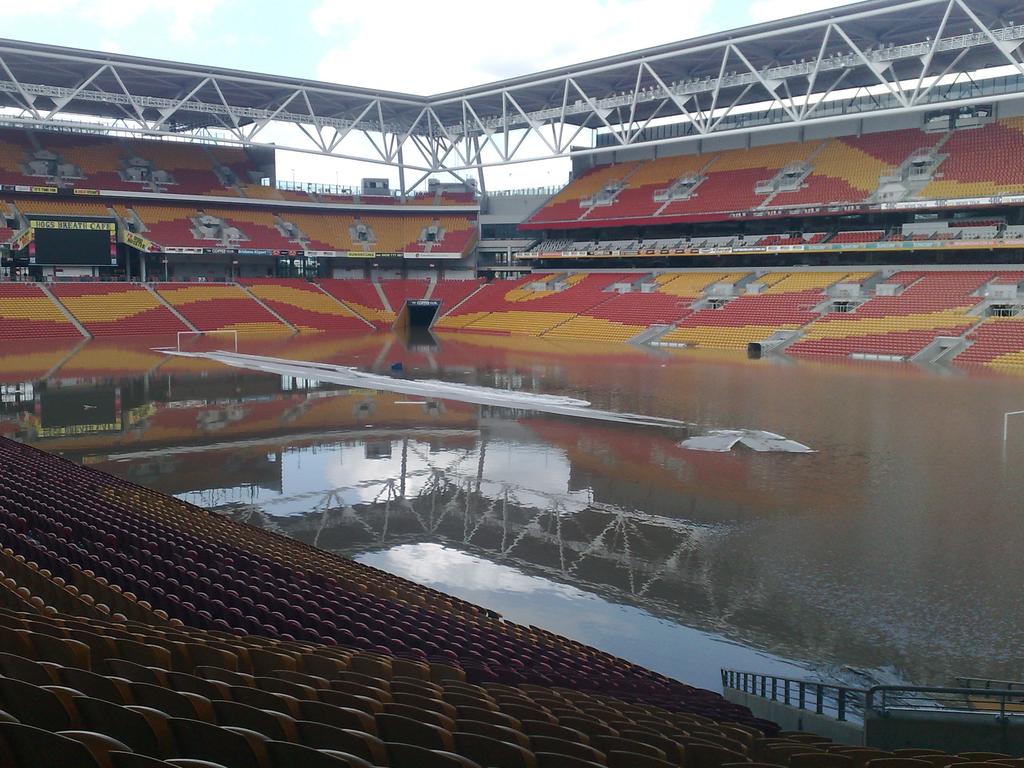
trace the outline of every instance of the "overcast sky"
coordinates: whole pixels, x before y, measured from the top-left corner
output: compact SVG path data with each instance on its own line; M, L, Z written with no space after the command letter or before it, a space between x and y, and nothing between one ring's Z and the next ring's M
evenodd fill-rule
M293 0L287 4L262 0L33 0L29 2L2 2L3 37L323 80L340 83L425 94L444 91L843 4L834 0L517 0L502 3L461 0L377 0ZM357 183L360 169L290 154L279 159L279 176L298 180ZM493 187L523 186L564 181L567 164L552 164L557 170L525 167L495 171Z

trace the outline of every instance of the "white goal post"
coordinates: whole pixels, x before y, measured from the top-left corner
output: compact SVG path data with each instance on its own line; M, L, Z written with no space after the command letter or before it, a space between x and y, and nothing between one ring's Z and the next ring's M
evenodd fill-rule
M183 336L201 336L221 334L232 334L234 342L234 352L238 352L238 330L210 330L208 331L177 331L177 351L181 352L181 341Z

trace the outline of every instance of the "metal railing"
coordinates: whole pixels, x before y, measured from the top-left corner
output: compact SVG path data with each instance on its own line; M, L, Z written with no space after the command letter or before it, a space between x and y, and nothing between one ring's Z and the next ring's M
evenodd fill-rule
M1006 717L1024 717L1024 686L1018 683L1016 689L989 688L970 686L963 687L891 686L875 686L868 690L866 707L873 713L885 717L889 712L924 711ZM967 678L959 678L976 683L999 683L999 681L989 681Z
M722 688L729 688L802 710L833 718L839 721L862 720L867 712L882 718L893 712L941 712L1003 718L1024 716L1024 683L963 677L957 678L959 687L912 686L875 686L868 688L851 687L830 683L790 678L768 674L721 669Z
M845 721L863 718L868 690L822 682L796 679L767 674L721 669L723 687L759 696L788 706Z

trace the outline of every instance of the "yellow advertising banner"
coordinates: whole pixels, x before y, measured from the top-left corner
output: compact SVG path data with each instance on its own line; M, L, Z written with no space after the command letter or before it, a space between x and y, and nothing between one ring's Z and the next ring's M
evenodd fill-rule
M29 225L35 229L87 230L93 230L114 231L116 227L115 222L95 222L73 221L49 220L32 220Z

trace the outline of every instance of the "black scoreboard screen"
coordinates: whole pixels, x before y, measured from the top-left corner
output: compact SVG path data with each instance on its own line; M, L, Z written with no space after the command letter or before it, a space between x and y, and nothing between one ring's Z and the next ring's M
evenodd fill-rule
M35 242L34 255L35 263L41 265L78 265L111 266L111 250L110 231L105 229L47 229L41 228L35 230Z
M77 432L111 431L119 428L120 421L119 392L115 386L96 389L64 388L43 390L40 395L39 410L41 426L49 434L73 434Z

